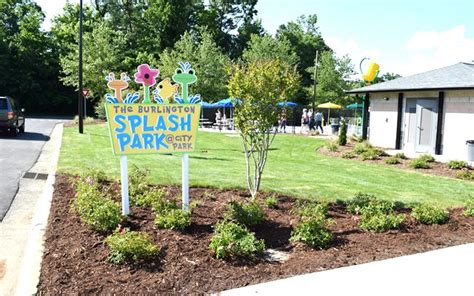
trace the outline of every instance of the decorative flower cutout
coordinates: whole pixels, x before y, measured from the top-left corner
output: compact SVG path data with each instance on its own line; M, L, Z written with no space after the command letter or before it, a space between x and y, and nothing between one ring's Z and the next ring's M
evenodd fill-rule
M137 67L138 72L134 74L135 78L135 82L143 84L145 87L149 87L155 85L156 83L156 78L159 74L159 70L157 69L153 69L147 64L141 64L141 65Z

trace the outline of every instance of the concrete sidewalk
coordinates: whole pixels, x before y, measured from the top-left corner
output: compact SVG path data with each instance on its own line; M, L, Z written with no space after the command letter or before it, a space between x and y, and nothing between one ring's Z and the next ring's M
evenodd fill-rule
M36 287L38 283L43 250L44 234L46 229L52 197L56 168L58 160L63 130L63 125L58 123L51 134L50 140L45 144L37 161L29 171L29 177L24 176L20 182L19 190L8 212L0 225L0 295L32 295L36 293Z
M360 295L368 296L411 295L474 295L474 288L472 284L474 277L474 243L417 254L364 264L297 276L290 278L255 285L226 291L218 294L227 296L236 295Z

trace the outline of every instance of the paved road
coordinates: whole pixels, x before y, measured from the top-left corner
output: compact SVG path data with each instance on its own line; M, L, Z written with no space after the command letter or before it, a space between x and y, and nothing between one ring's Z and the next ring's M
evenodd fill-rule
M45 142L49 140L49 135L56 124L63 121L55 119L37 119L27 118L25 133L21 134L17 137L12 137L5 134L0 134L0 221L2 221L10 206L17 192L20 178L33 166L37 159Z

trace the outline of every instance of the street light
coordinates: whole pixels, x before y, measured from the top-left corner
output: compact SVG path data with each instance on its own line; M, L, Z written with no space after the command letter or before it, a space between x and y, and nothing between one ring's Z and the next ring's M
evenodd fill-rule
M83 112L84 107L83 100L83 73L82 48L83 44L82 40L83 34L83 2L84 1L80 0L79 26L79 76L78 99L78 106L79 128L79 133L83 134L83 118L84 110Z

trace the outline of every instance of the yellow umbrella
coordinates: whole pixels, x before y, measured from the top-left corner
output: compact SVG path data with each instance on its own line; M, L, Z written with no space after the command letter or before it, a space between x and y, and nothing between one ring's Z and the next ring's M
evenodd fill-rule
M329 102L321 104L320 104L316 107L321 108L327 108L328 110L328 123L329 125L330 113L330 109L341 109L342 107L342 106Z

